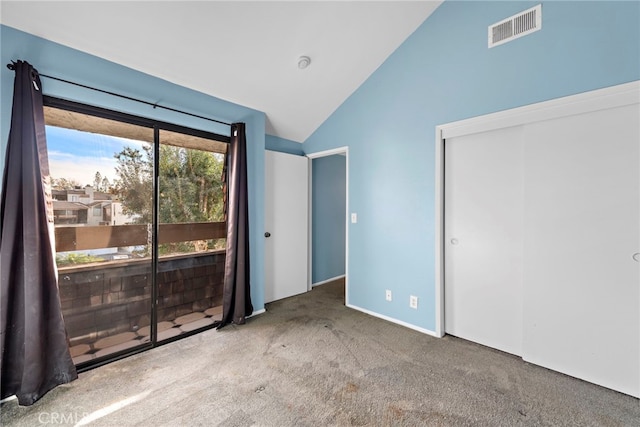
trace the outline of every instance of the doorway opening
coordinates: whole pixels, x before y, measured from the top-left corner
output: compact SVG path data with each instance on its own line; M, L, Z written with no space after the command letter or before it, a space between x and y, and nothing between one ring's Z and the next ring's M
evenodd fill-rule
M309 179L310 206L309 211L309 263L311 270L309 285L309 290L316 286L331 283L344 282L344 289L345 305L348 305L348 230L349 226L348 203L348 146L306 155L311 160Z

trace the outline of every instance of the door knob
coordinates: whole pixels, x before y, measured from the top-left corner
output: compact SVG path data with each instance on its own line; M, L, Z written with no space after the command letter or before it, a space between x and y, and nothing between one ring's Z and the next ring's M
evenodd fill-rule
M267 238L269 238L271 235L271 233L269 232L265 232L264 236Z
M634 253L632 257L635 261L640 262L640 253Z
M457 238L452 238L450 241L451 244L453 245L457 245L459 241L458 240Z

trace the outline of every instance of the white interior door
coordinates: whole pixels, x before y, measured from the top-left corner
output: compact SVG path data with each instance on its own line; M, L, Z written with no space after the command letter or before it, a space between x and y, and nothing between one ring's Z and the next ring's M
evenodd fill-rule
M640 263L633 258L640 250L640 116L639 106L627 106L536 123L525 127L525 209L524 253L526 261L524 271L524 359L640 398Z
M494 131L447 139L445 143L444 235L445 331L450 334L521 356L522 348L522 152L522 126Z
M265 151L265 275L265 303L306 292L308 288L308 184L308 159L305 157L270 151Z

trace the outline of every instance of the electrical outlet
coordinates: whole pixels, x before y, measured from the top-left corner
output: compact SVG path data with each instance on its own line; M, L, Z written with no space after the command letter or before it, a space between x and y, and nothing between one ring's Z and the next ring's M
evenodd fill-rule
M386 290L385 293L385 297L386 301L392 301L392 294L391 290Z
M416 296L410 296L410 299L409 304L410 308L417 309L418 307L418 297Z

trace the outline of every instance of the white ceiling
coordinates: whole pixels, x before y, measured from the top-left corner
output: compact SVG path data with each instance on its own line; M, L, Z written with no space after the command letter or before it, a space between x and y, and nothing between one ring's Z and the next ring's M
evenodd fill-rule
M265 112L267 116L267 133L302 143L350 95L357 89L412 32L440 5L441 1L284 1L140 1L130 2L68 1L1 1L0 21L4 24L210 95ZM311 65L305 70L297 69L297 58L302 55L311 57Z

